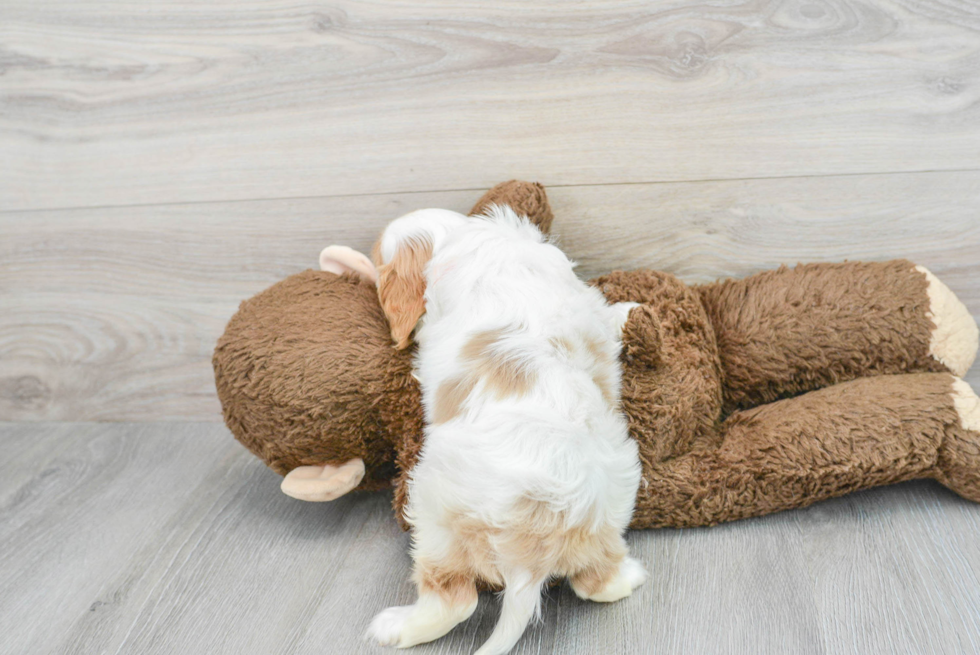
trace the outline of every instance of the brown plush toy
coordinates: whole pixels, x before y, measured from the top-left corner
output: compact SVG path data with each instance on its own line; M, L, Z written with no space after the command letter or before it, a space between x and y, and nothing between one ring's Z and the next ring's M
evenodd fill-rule
M863 488L917 478L933 478L967 499L980 503L980 400L960 377L970 368L978 347L978 328L963 304L929 271L904 260L879 263L810 264L763 273L744 279L690 287L669 274L647 270L613 273L592 280L610 302L636 301L623 332L622 408L639 447L643 473L632 528L706 525L801 506ZM324 251L320 266L333 272L308 271L292 276L243 303L219 341L212 361L227 426L246 447L285 477L282 487L288 495L307 500L331 500L351 490L375 490L395 485L394 507L401 524L407 481L421 448L423 431L420 390L412 375L412 349L396 350L377 298L371 261L351 249L332 247ZM547 232L553 217L541 185L510 181L489 191L472 210L478 214L491 203L508 204Z

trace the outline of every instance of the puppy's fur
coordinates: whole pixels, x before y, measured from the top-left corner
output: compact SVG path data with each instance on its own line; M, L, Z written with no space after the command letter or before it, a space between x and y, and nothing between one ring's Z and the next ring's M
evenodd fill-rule
M641 564L628 557L623 535L632 513L640 477L637 449L618 407L620 376L619 357L621 330L631 305L608 306L601 294L574 276L573 264L532 225L506 207L492 207L487 216L470 218L444 210L423 210L401 217L386 228L374 254L379 269L378 292L397 348L408 346L414 328L417 345L416 372L421 384L426 423L425 442L412 476L407 517L413 528L414 577L420 598L414 605L387 609L375 618L368 633L382 643L404 647L436 639L472 614L477 604L477 580L504 587L502 614L492 635L477 654L508 653L538 610L541 588L550 578L568 576L577 596L598 601L614 601L626 596L647 576Z

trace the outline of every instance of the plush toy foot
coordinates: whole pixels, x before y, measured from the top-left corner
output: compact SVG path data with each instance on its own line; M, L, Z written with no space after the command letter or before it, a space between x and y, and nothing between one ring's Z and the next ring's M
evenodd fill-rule
M968 383L960 379L954 379L951 392L952 400L958 421L946 428L945 437L939 452L938 471L936 479L964 498L980 504L980 400Z
M974 361L980 342L980 331L970 312L945 284L923 266L916 266L916 270L924 274L928 282L927 292L930 300L929 317L936 326L931 336L928 354L945 365L955 376L964 376Z
M286 495L302 500L314 502L322 502L334 500L357 487L365 475L365 467L362 459L357 458L340 465L306 466L299 467L289 472L285 477L280 488Z
M964 429L980 433L980 400L969 384L961 379L956 379L953 384L953 394L954 404L960 419L961 425Z

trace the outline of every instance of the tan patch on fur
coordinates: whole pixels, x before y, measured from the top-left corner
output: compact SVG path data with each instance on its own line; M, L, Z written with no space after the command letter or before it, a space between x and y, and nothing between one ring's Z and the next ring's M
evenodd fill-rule
M491 538L495 538L502 532L477 519L461 515L454 515L448 519L449 528L453 535L453 543L448 556L437 564L440 569L456 572L460 575L499 588L503 586L504 581L496 565L497 559L496 552L491 544Z
M551 337L548 342L555 348L567 356L573 354L575 350L574 344L568 339L564 337Z
M412 332L425 310L424 296L426 285L424 275L424 269L432 255L432 243L426 239L413 238L399 248L390 262L378 267L378 291L379 301L390 326L392 337L398 349L404 349L409 345ZM373 256L379 257L376 246Z
M607 524L596 528L587 516L584 525L568 526L564 512L556 512L546 503L525 498L514 508L515 520L509 530L495 538L495 542L505 555L539 577L552 575L565 576L577 576L581 574L596 580L600 589L611 576L615 575L627 551L621 535L615 528Z
M579 594L586 597L594 595L601 591L618 572L622 558L617 561L612 558L598 559L593 563L580 570L571 577L572 583Z
M480 520L459 515L449 518L449 527L453 535L453 545L448 556L435 564L416 563L418 580L424 579L434 588L445 588L451 594L467 580L475 580L500 589L504 582L496 563L502 559L529 572L536 578L555 576L572 576L580 590L587 589L589 594L598 592L616 575L627 550L621 535L614 527L607 525L594 528L581 525L568 527L563 513L553 511L547 503L523 498L510 512L513 519L508 526L490 526Z
M433 423L438 424L448 422L460 414L463 403L476 385L478 378L471 376L463 378L454 378L444 381L437 390L433 412Z
M585 349L593 359L592 376L593 381L600 391L607 405L614 408L619 406L618 397L614 392L613 385L606 371L615 364L612 359L602 347L601 343L591 338L585 338L584 343Z
M618 400L613 392L612 385L607 374L601 371L593 374L592 378L594 382L599 389L607 405L615 408L618 404Z
M417 561L414 567L413 579L418 586L420 592L430 592L438 594L449 605L469 605L477 602L476 579L463 557L452 557L437 564Z
M477 333L466 342L461 350L461 355L464 359L472 361L479 361L489 356L492 352L493 346L505 335L505 331L501 329L496 329Z
M600 343L591 338L586 338L583 340L586 349L596 362L605 362L609 360L602 348Z
M520 397L527 394L537 379L536 372L523 365L520 361L506 353L495 352L494 347L506 334L502 329L481 332L473 336L462 348L461 357L472 364L474 374L483 380L487 390L492 392L498 400L509 397Z

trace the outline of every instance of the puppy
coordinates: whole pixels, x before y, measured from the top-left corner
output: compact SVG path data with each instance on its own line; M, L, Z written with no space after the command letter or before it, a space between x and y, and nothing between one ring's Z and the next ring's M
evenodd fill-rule
M396 220L386 228L374 252L378 273L377 291L397 348L408 347L414 329L418 349L415 364L425 412L425 441L410 481L406 516L413 529L413 578L419 594L415 605L385 609L373 620L368 635L382 644L406 647L438 638L471 615L477 606L477 581L504 588L501 616L489 640L476 652L480 655L507 653L539 610L540 592L549 579L567 576L577 596L603 603L622 599L646 579L642 565L629 557L623 535L631 517L640 477L637 449L619 409L621 330L632 304L608 305L600 292L575 277L572 262L533 225L507 207L494 207L484 217L468 217L446 210L419 210Z

